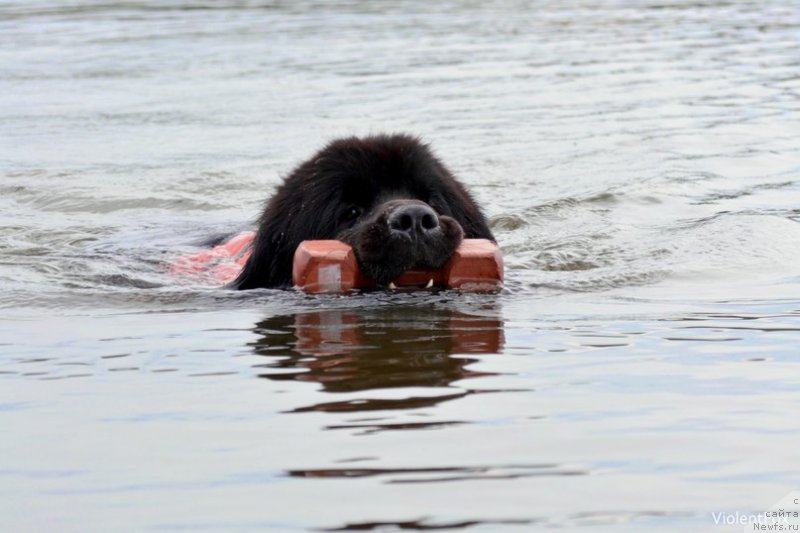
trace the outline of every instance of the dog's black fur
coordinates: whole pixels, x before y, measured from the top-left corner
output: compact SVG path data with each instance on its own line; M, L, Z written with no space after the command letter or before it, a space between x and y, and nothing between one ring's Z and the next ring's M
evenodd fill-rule
M494 238L480 209L465 189L423 143L408 135L379 135L362 138L345 138L330 143L289 175L268 202L260 218L251 256L232 286L239 289L286 287L291 285L293 254L302 240L339 239L353 246L361 269L380 286L386 285L408 269L415 267L438 268L447 260L463 238Z

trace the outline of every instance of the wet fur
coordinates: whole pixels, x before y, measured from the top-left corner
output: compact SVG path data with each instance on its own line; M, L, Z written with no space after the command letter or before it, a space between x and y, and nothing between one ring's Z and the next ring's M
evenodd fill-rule
M351 137L333 141L290 173L268 201L260 219L251 257L231 287L241 289L288 287L292 284L292 257L300 241L316 239L339 239L353 245L363 272L384 285L412 266L438 266L446 260L463 237L494 239L483 214L467 191L427 146L414 137L403 135L379 135L362 138ZM434 235L426 242L409 243L387 233L386 218L393 206L411 201L425 202L438 214L441 232Z

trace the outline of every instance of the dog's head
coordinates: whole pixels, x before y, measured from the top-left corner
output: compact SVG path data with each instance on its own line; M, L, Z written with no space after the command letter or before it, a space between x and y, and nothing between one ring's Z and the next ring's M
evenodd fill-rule
M464 188L424 144L410 136L394 135L342 139L331 143L289 175L269 202L262 216L252 255L235 285L240 288L287 286L291 283L291 266L294 250L305 239L339 239L353 246L362 271L380 285L386 285L408 269L416 267L437 268L447 261L463 237L493 239L481 211Z

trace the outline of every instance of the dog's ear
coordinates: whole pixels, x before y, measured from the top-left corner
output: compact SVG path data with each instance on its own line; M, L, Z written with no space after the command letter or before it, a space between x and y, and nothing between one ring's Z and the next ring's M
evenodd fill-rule
M331 181L315 168L315 158L299 165L283 182L268 201L258 221L258 230L253 242L251 255L237 279L230 284L231 288L241 289L266 288L286 288L291 286L294 253L302 240L311 239L332 238L335 230L335 208L339 192L330 188Z
M231 288L239 289L270 288L282 288L290 286L292 282L292 271L293 255L302 238L298 226L303 224L298 218L297 209L303 204L298 196L303 188L287 186L288 179L278 189L268 202L258 222L258 230L252 245L252 253L239 276L230 284Z
M454 177L444 165L439 164L439 171L445 186L438 192L441 197L441 206L433 206L442 213L450 216L458 221L464 231L464 238L482 238L496 241L482 212L470 194L458 180Z
M284 287L291 284L291 270L287 266L291 267L293 253L296 247L287 242L285 229L280 220L280 214L267 207L262 218L262 222L252 245L252 253L238 277L230 284L230 288L243 289ZM268 218L267 223L263 222L264 217Z

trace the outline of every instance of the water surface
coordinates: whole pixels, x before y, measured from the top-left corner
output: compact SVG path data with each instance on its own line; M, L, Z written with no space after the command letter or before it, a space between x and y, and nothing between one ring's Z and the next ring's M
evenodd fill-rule
M800 318L800 9L792 2L393 2L55 2L0 0L0 428L0 527L8 531L213 530L571 529L721 531L711 513L760 513L799 488ZM165 263L211 236L248 228L280 177L336 136L396 131L416 133L454 170L484 206L506 257L507 289L491 296L435 292L315 297L284 291L232 292L169 277Z

